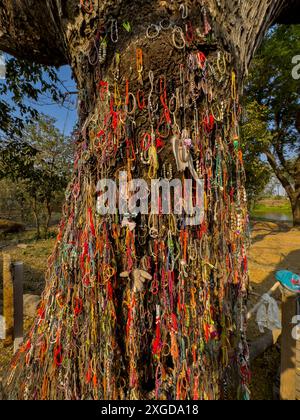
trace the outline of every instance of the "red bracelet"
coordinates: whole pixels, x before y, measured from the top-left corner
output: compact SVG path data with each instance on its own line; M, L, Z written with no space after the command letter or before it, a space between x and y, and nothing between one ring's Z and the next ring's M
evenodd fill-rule
M82 313L83 307L83 300L79 298L76 298L75 301L74 314L76 317L80 315Z
M189 21L186 26L186 40L188 44L191 44L193 42L194 38L194 29L192 24L193 23Z
M215 120L212 114L210 114L210 115L204 118L203 122L205 130L208 133L212 132L213 128L214 130Z
M80 0L80 5L82 9L85 13L91 14L92 13L94 9L93 2L92 0Z
M204 53L202 52L198 52L197 56L199 65L201 69L204 69L205 67L207 58L206 57Z
M149 133L145 133L142 138L141 141L141 150L144 151L148 151L151 145L151 143L152 139L150 134ZM147 139L147 144L146 142Z
M101 101L104 101L106 96L107 96L109 90L109 86L108 82L104 81L101 80L98 85L100 92L100 97Z
M138 107L141 111L142 110L145 108L145 96L143 91L139 90L137 92L137 99ZM142 95L142 101L141 98L141 93Z
M54 361L56 366L58 367L62 365L63 358L62 353L62 349L61 345L58 345L58 343L55 347L54 354Z

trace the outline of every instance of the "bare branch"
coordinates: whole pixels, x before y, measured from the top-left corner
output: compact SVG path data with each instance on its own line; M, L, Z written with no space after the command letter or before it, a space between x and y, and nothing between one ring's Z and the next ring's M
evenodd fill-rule
M68 62L64 39L60 26L59 18L59 14L56 1L52 0L0 0L0 50L1 50L22 59L26 59L47 65L62 65Z
M294 198L294 194L295 192L291 184L285 174L284 171L281 170L276 161L276 159L269 149L268 151L265 152L265 154L269 163L276 175L279 180L286 191L291 200L295 199Z
M289 0L291 1L287 1L282 11L276 20L276 23L285 24L299 24L300 22L300 4L298 0Z
M78 19L80 20L79 0L0 0L0 49L6 52L21 58L26 58L43 64L60 65L70 62L69 53L67 46L70 40L70 30L78 26ZM207 6L214 18L225 43L229 44L234 52L243 71L247 69L250 61L266 30L278 17L282 12L287 13L289 7L295 7L295 0L253 0L249 1L233 0L206 0ZM136 1L120 0L97 0L92 18L100 15L105 16L118 6L125 7L127 3L132 5Z
M274 149L281 165L284 170L289 176L293 177L294 174L293 173L289 167L288 163L284 155L283 148L283 142L279 140L281 136L279 134L277 141L273 143Z

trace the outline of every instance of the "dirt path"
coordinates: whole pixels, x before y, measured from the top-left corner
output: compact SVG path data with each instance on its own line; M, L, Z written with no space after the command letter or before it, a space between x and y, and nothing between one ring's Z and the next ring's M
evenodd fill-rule
M273 286L276 281L275 276L276 271L281 270L289 270L300 274L300 230L292 228L286 224L282 223L258 222L253 225L252 232L252 244L249 256L249 272L250 276L252 293L250 297L250 307L258 301L260 296L267 292ZM250 336L256 333L250 324ZM274 298L282 299L279 290Z
M252 235L252 247L250 253L250 273L253 289L258 293L266 292L274 283L274 272L281 269L286 269L300 273L300 230L296 229L291 229L287 224L279 224L264 222L254 224Z
M300 231L285 224L278 224L266 222L260 222L254 224L252 232L252 245L249 257L249 264L252 292L250 300L250 307L258 301L260 296L266 292L276 283L275 276L276 271L285 269L300 273ZM265 354L256 360L252 367L252 373L253 377L251 386L252 392L252 398L255 400L269 400L273 399L273 387L278 369L280 365L280 347L277 345L268 350ZM252 339L260 335L257 327L254 321L249 323L248 334L248 338ZM281 297L279 291L275 296L280 302Z

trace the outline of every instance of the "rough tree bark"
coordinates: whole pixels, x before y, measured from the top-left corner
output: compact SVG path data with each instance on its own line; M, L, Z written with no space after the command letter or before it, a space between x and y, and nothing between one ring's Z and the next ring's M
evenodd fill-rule
M248 225L242 159L238 139L238 96L252 56L268 27L294 1L274 0L192 0L188 1L138 0L83 0L79 9L77 0L62 1L0 0L0 48L14 55L43 63L57 65L68 63L72 66L80 94L78 147L73 180L69 188L57 244L49 263L46 287L36 321L24 345L15 358L5 384L9 398L42 399L119 399L130 398L227 399L233 387L233 397L248 398L248 352L245 334L245 303L248 285L246 250ZM181 172L171 145L171 137L174 144L180 145L190 157L189 165L205 183L205 219L200 227L187 227L182 216L120 217L101 217L96 213L97 183L103 177L115 177L123 167L129 178L183 177L191 174ZM158 36L150 40L146 35L147 26L160 23L162 27ZM240 377L237 384L228 383L230 367L235 367ZM145 132L155 133L147 152L141 139ZM165 145L158 156L162 137ZM107 56L103 55L106 40ZM182 29L174 29L174 23Z

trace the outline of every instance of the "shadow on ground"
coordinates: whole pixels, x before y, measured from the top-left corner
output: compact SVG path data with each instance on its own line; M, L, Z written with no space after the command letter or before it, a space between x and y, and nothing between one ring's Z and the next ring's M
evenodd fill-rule
M287 225L270 223L258 223L254 225L252 246L249 259L250 265L250 276L252 291L249 308L258 302L260 296L267 292L276 282L275 275L276 271L283 270L289 270L300 274L300 231L292 228ZM280 364L281 356L279 339L279 343L269 349L260 357L253 362L252 367L252 382L251 387L253 400L274 400L274 387L276 384L276 378ZM248 333L248 337L250 341L256 338L260 335L254 319L249 324ZM281 292L279 291L272 296L281 303ZM288 358L291 366L294 354L291 352Z

